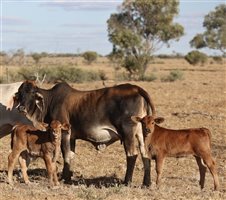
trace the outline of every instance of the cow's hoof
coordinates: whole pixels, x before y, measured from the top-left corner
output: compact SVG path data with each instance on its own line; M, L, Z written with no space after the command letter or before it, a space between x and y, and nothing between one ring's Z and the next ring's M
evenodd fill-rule
M131 186L131 182L125 182L124 180L123 184L126 186L130 187Z
M150 184L146 185L148 184L142 184L141 188L144 189L146 189L150 187Z
M70 172L64 173L63 174L61 179L64 180L64 183L69 184L71 184L72 181L71 178L73 174L71 171Z

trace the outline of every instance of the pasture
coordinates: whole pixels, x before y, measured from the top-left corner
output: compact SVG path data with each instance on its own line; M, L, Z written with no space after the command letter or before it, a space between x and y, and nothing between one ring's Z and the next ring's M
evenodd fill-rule
M162 127L177 129L195 127L205 127L211 130L212 136L212 153L216 160L220 182L220 191L213 191L213 180L209 171L207 171L204 190L200 190L198 182L199 178L198 168L194 157L176 158L167 158L164 166L161 185L159 189L156 186L155 181L156 177L154 160L151 163L151 176L152 184L150 188L142 189L141 186L143 175L143 165L140 156L138 157L133 177L133 182L130 187L126 187L121 183L124 178L126 167L126 159L123 147L119 141L109 146L105 150L97 151L90 143L83 141L77 141L76 146L76 154L72 162L73 175L71 184L65 184L61 183L60 187L50 188L46 176L46 171L44 163L42 159L37 160L29 166L28 174L31 182L31 185L26 185L21 177L18 163L14 173L14 186L7 185L7 159L10 152L10 135L0 140L0 200L19 199L44 199L48 200L61 199L88 199L92 200L113 199L189 199L193 200L200 199L226 199L226 63L221 64L213 63L210 58L209 63L202 66L191 66L183 59L157 59L154 63L150 64L146 74L153 74L158 78L150 82L139 81L130 83L139 85L147 91L153 100L156 107L158 116L165 117ZM43 58L40 63L42 67L58 65L79 67L85 70L104 71L108 79L104 82L107 87L129 81L115 80L115 75L117 76L124 71L122 70L115 71L113 66L104 58L99 58L97 62L89 66L83 63L81 58ZM104 87L102 81L93 81L95 82L73 83L70 84L77 89L84 90L89 90ZM164 81L162 77L167 76L171 70L179 70L183 75L181 79L172 82ZM62 172L63 162L61 155L58 165L59 172ZM18 70L18 66L11 65L8 70ZM44 84L42 87L50 88L53 84ZM28 64L33 65L32 60L28 60ZM0 73L5 72L4 66Z

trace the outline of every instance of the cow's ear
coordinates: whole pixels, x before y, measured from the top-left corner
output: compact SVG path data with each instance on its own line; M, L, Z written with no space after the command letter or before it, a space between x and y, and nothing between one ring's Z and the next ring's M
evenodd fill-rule
M135 123L141 122L142 118L141 118L137 116L131 116L131 120Z
M8 101L6 106L6 110L11 110L19 105L18 96L18 92L16 93L10 97Z
M154 119L155 123L159 124L163 122L164 120L164 118L162 117L157 117Z
M71 125L66 123L63 123L61 128L63 129L61 130L70 130L71 129Z
M43 95L37 92L36 92L35 96L36 100L35 101L38 108L42 111L44 107L44 104Z

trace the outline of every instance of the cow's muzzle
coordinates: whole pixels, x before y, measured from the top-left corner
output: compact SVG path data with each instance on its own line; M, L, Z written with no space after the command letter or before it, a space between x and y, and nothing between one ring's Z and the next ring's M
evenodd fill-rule
M26 113L26 109L25 106L20 105L19 107L18 105L18 111L22 113Z

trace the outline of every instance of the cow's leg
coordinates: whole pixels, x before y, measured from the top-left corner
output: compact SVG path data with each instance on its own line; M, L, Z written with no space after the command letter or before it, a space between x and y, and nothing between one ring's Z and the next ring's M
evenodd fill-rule
M70 136L71 134L67 132L63 132L62 136L62 140L61 145L62 153L64 160L64 164L62 177L65 181L66 182L70 182L71 180L72 172L70 170L71 153L70 152L71 149L70 144Z
M71 148L70 153L70 157L71 159L74 158L75 154L75 152L76 140L72 138L70 140L70 150Z
M147 187L149 187L151 182L150 175L151 161L149 158L143 157L142 158L142 159L144 167L144 172L143 185Z
M134 132L130 131L129 133L129 128L127 128L127 132L125 131L123 135L124 136L123 140L124 140L123 142L126 154L127 160L127 166L125 178L124 183L125 185L129 185L132 181L133 172L134 170L135 164L137 157L138 153L136 147L135 139L135 134L130 134Z
M145 141L143 135L142 128L138 126L136 132L136 136L139 144L139 148L141 153L144 169L144 175L143 182L143 186L148 187L150 185L151 181L150 174L151 169L151 165L150 154L149 156L148 151L146 147L148 145L145 145Z
M204 188L205 178L206 170L206 166L203 165L200 157L196 156L195 157L196 161L199 168L200 177L199 184L202 190Z
M19 157L19 164L20 164L23 177L25 183L28 184L30 183L27 173L27 168L29 164L28 165L29 158L26 151L23 151Z

